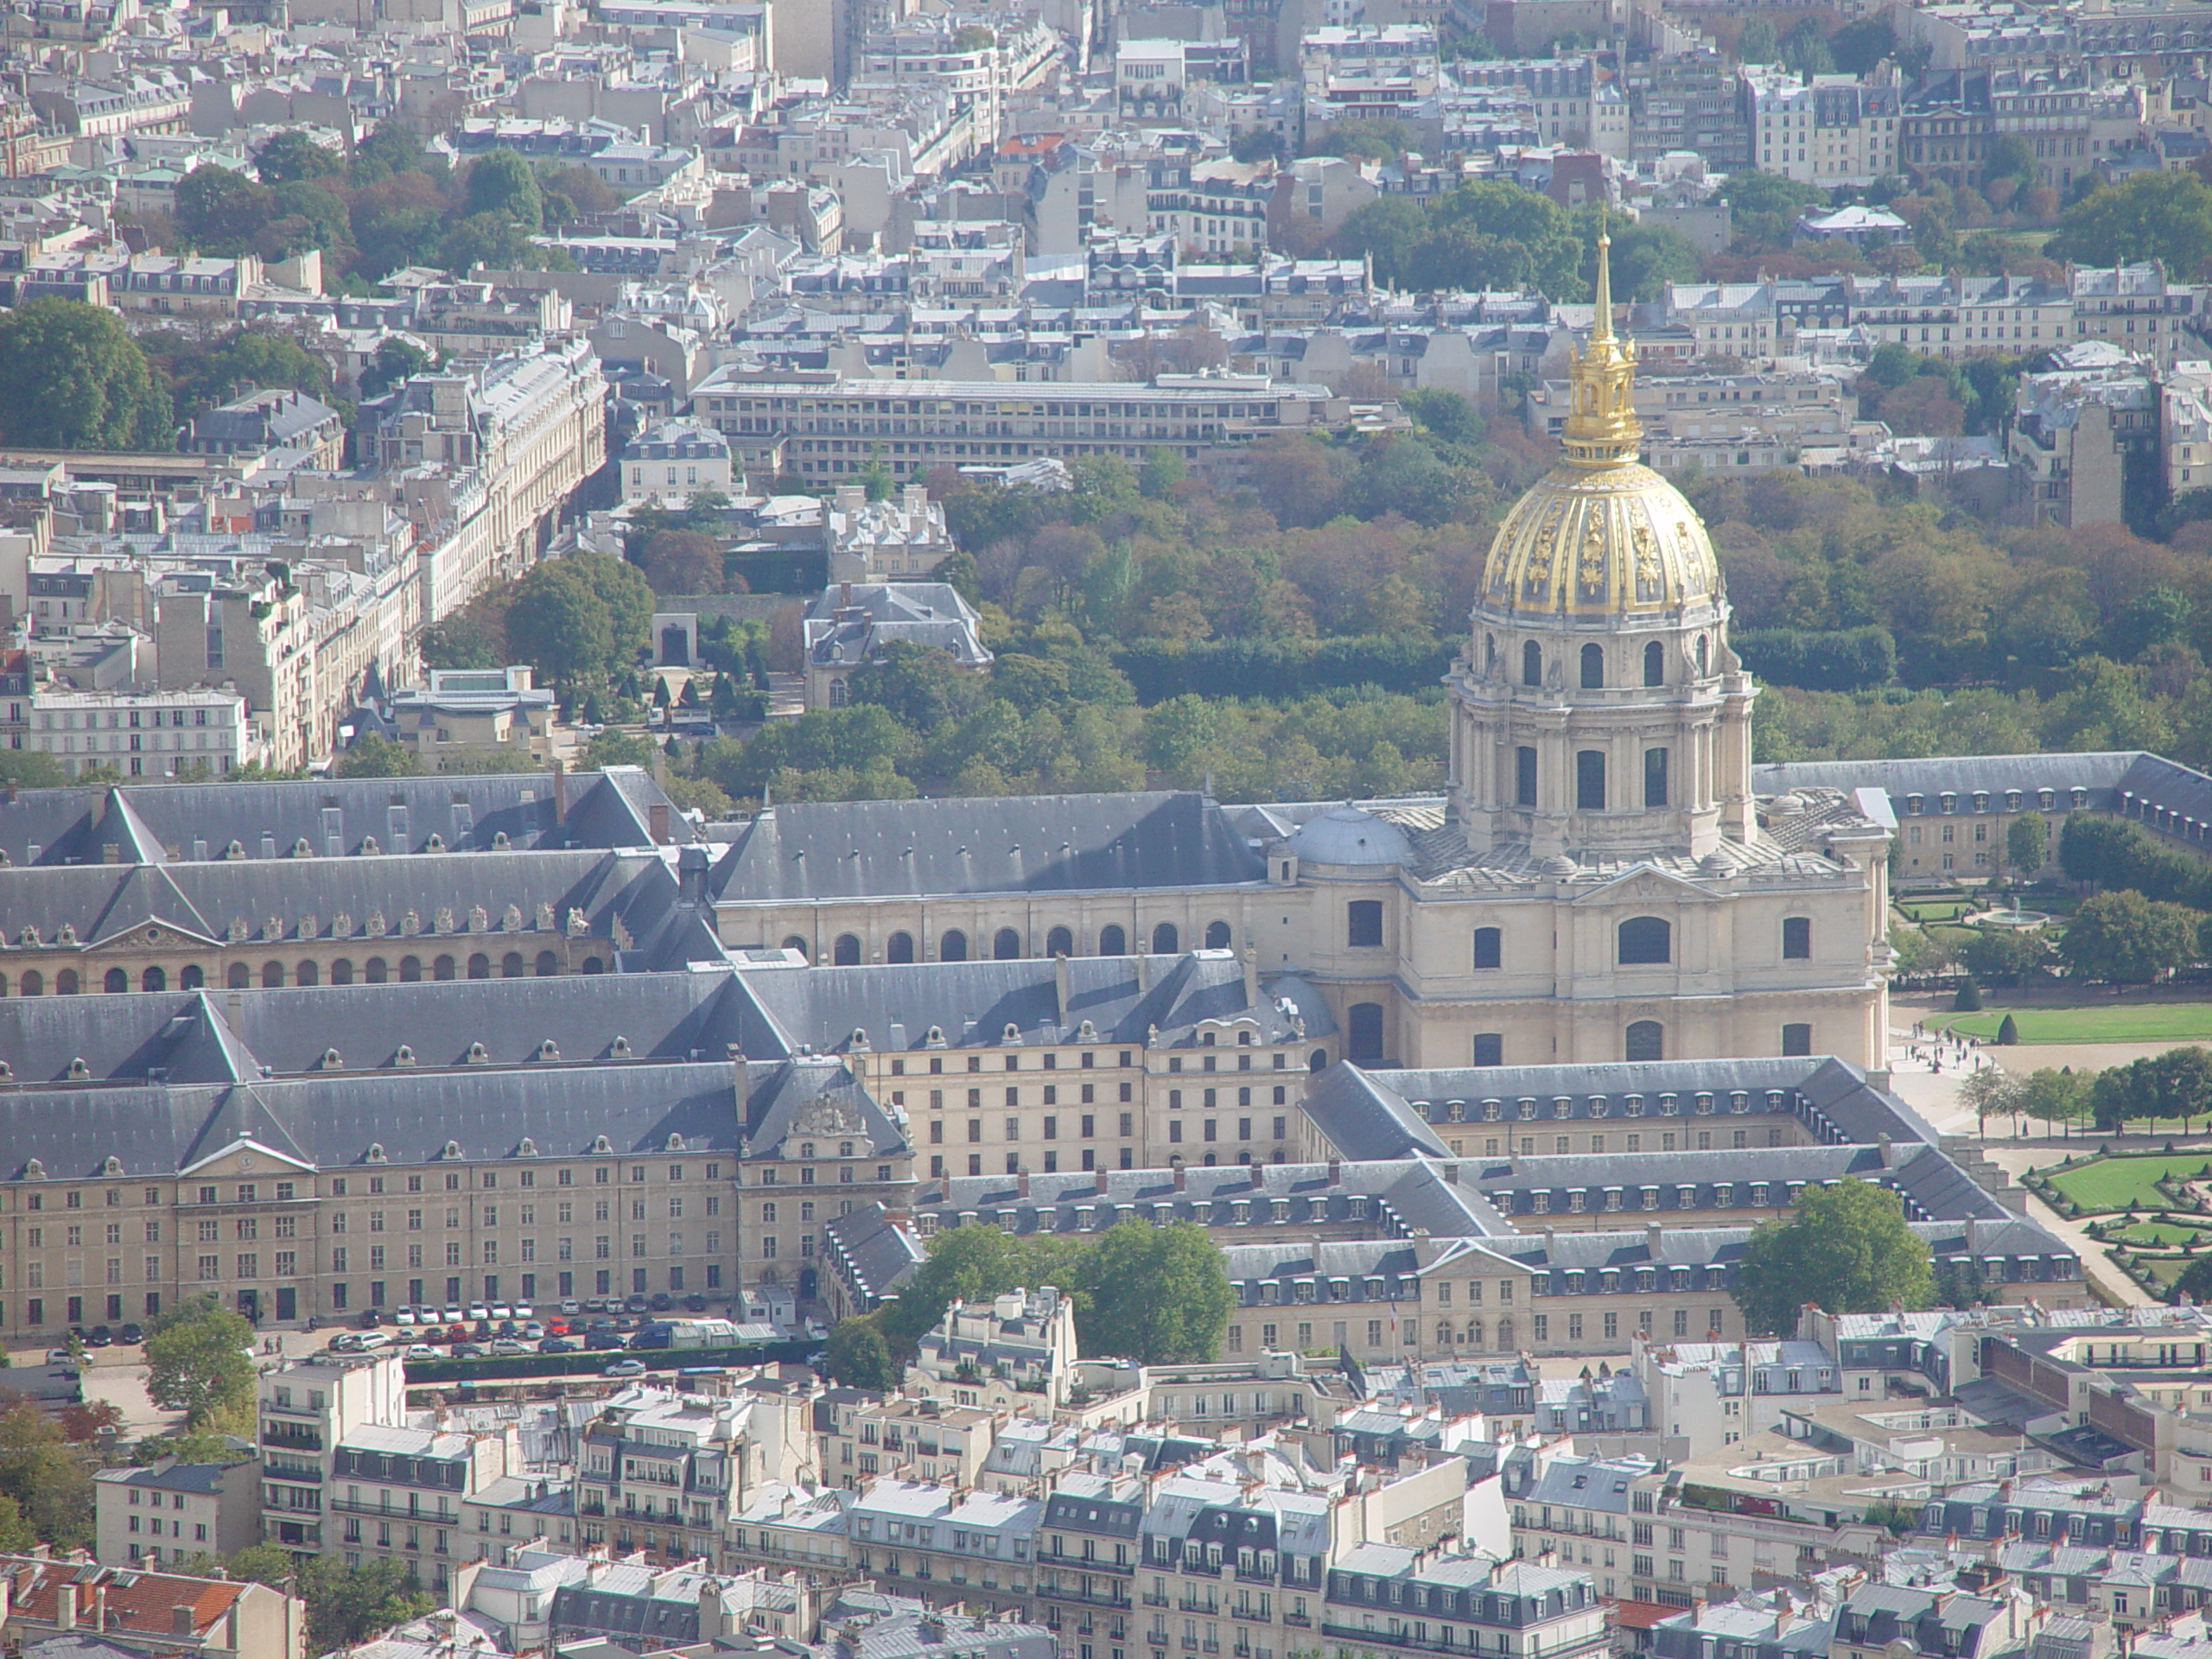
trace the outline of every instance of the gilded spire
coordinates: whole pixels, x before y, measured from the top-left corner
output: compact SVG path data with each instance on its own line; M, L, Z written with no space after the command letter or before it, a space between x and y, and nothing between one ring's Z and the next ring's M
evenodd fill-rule
M1617 339L1612 327L1609 241L1601 211L1592 323L1588 342L1573 369L1570 410L1563 432L1568 463L1586 467L1607 467L1637 461L1641 448L1641 429L1632 406L1634 347Z

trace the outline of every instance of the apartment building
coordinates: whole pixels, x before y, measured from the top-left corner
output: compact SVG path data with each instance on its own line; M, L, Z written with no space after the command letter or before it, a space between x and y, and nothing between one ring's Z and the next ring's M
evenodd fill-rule
M695 388L693 410L729 437L748 471L791 472L813 481L861 474L879 458L896 477L917 479L937 467L1011 463L1036 457L1114 454L1140 460L1154 446L1169 445L1194 460L1208 448L1272 435L1321 430L1348 417L1350 404L1319 386L1279 385L1255 376L1160 374L1150 385L1082 382L1027 383L847 379L832 371L769 374L725 366Z
M2038 519L2069 527L2126 520L2132 505L2154 500L2162 470L2159 421L2162 398L2149 366L2097 341L2060 349L2047 372L2024 377L2016 396L2018 413L2007 434L2014 497Z
M722 1529L750 1487L747 1443L756 1402L679 1394L638 1386L615 1395L581 1433L574 1496L579 1539L584 1547L607 1543L626 1554L640 1548L673 1562L720 1559ZM802 1476L804 1468L781 1469L782 1435L769 1436L781 1478Z
M899 1394L883 1400L826 1400L821 1411L820 1460L824 1481L856 1490L880 1476L961 1488L977 1486L1003 1414L986 1407L956 1404L941 1395Z
M624 503L671 499L682 501L703 490L728 495L734 485L729 443L718 431L691 422L667 422L641 432L625 448L620 460Z
M358 1430L404 1426L407 1415L401 1357L392 1352L347 1355L327 1353L289 1360L262 1372L257 1386L257 1421L262 1455L262 1540L299 1553L321 1553L336 1537L325 1535L326 1494L331 1494L340 1443Z
M988 1409L1050 1409L1066 1403L1072 1386L1077 1350L1073 1300L1052 1287L1015 1290L987 1302L969 1304L956 1299L939 1324L918 1341L917 1357L906 1374L906 1389L925 1399L944 1399L959 1407Z
M225 1558L261 1541L261 1480L257 1461L250 1457L232 1461L184 1464L168 1457L144 1466L99 1470L94 1474L95 1557L106 1566L156 1568L165 1560L175 1567L201 1558Z
M994 148L1007 134L1009 105L1020 97L1049 85L1058 71L1062 49L1060 37L1039 17L1014 18L997 24L986 41L967 32L957 19L909 16L891 25L868 30L854 60L854 92L897 88L940 90L969 115L980 148Z
M267 734L249 713L245 697L236 692L213 690L104 692L41 689L32 695L20 747L54 756L72 778L98 767L132 778L171 779L222 776L240 766L269 760L271 751Z
M2177 357L2195 356L2203 349L2202 328L2212 287L2170 279L2161 262L2113 267L2073 267L2068 273L2073 340L2099 340L2130 355L2143 357L2160 370L2172 367Z
M1298 67L1302 97L1299 149L1305 148L1305 138L1338 119L1404 118L1438 91L1441 79L1437 33L1430 23L1328 25L1306 30L1299 41Z
M1859 187L1899 171L1900 118L1897 89L1887 81L1867 85L1851 75L1815 75L1807 81L1778 68L1747 66L1740 73L1751 127L1756 163L1761 170L1827 188Z
M300 1659L306 1650L308 1618L304 1601L280 1589L247 1580L214 1579L74 1560L41 1548L33 1554L0 1555L0 1580L9 1586L3 1622L6 1640L29 1649L60 1642L129 1655L188 1656L190 1659Z
M535 688L532 667L512 664L503 670L432 670L427 685L392 692L384 703L385 735L414 754L424 771L461 773L474 772L491 755L518 755L542 765L551 760L552 727L559 711L554 690Z

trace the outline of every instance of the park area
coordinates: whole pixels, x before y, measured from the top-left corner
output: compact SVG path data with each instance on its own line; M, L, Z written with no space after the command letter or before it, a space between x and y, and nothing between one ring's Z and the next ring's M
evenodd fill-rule
M1985 993L1986 1003L1980 1011L1937 1015L1928 1021L1931 1027L1988 1043L1996 1041L2005 1018L2012 1017L2018 1042L2024 1045L2107 1043L2154 1044L2212 1040L2212 1002L2139 996L2133 999L2102 997L2086 1001L2003 1001L1997 993Z
M2212 1179L2212 1153L2200 1148L2193 1152L2095 1157L2076 1165L2041 1172L2044 1180L2078 1212L2085 1214L2142 1210L2165 1211L2174 1200L2158 1187L2162 1180Z

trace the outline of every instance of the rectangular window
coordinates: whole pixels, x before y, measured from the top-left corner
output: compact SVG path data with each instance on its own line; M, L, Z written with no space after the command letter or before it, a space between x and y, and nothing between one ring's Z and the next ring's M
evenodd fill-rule
M1503 1041L1502 1033L1478 1033L1474 1036L1472 1045L1472 1064L1478 1067L1491 1067L1503 1065L1502 1050Z
M1582 750L1576 753L1576 806L1579 810L1600 811L1605 809L1605 766L1604 752L1596 750Z
M1502 931L1497 927L1483 927L1473 930L1472 967L1478 970L1499 969L1502 960Z
M1783 955L1784 959L1802 960L1810 958L1810 922L1808 918L1792 917L1784 918L1783 925Z
M1655 747L1644 751L1644 804L1646 807L1665 807L1669 800L1669 751L1663 747Z
M1349 947L1381 947L1383 944L1382 908L1381 901L1373 899L1351 900L1347 906L1347 941Z
M1537 751L1532 747L1522 746L1516 749L1516 804L1524 807L1535 807L1537 803Z

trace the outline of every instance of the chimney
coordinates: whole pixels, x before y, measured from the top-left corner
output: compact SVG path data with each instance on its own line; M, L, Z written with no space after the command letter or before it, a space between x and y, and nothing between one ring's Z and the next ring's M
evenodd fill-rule
M55 1628L62 1631L73 1631L77 1626L77 1586L73 1581L65 1581L57 1586L55 1610Z
M1024 1166L1017 1171L1016 1182L1016 1192L1018 1197L1027 1198L1031 1195L1031 1179L1029 1171Z
M553 795L556 822L565 823L569 807L569 792L567 772L563 762L556 758L550 762L552 778Z
M652 839L656 845L666 845L671 843L671 804L664 800L650 803L648 809L649 828Z
M106 1627L107 1613L107 1586L104 1583L95 1588L93 1604L93 1627L96 1632L104 1632Z
M1255 950L1249 943L1242 953L1242 963L1245 1001L1248 1007L1258 1007L1261 996L1260 984Z
M1649 1258L1655 1264L1659 1261L1662 1254L1662 1227L1656 1224L1648 1224L1647 1228L1647 1249Z
M190 1604L181 1604L172 1606L172 1635L181 1637L190 1637L195 1634L195 1610Z
M1097 1194L1103 1195L1109 1191L1109 1172L1103 1166L1096 1171L1094 1190Z
M1174 1167L1174 1191L1183 1192L1187 1190L1187 1169L1179 1163Z
M1057 1001L1056 1014L1064 1022L1069 1007L1071 1000L1070 973L1067 954L1064 952L1056 952L1054 959L1054 979Z
M1329 1185L1334 1186L1339 1184L1341 1179L1341 1160L1333 1158L1329 1160L1327 1166L1327 1175Z

